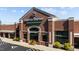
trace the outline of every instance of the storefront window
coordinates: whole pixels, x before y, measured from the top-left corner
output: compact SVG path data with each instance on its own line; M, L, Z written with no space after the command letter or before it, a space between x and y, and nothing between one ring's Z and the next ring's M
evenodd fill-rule
M55 40L60 41L62 43L64 43L68 41L68 31L56 31L55 34Z

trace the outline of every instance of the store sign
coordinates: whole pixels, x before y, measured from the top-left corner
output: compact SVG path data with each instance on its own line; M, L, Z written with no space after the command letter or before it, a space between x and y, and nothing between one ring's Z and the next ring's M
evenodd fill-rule
M42 20L36 19L29 19L27 22L28 25L39 25L40 24Z

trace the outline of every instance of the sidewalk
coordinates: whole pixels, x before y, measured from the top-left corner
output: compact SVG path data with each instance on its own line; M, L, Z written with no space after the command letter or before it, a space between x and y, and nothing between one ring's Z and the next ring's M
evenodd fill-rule
M4 38L0 37L2 41L13 44L19 45L24 47L33 48L45 51L65 51L65 50L53 48L52 47L48 47L41 45L30 45L27 43L23 42L13 41L12 39Z
M79 51L79 49L75 48L74 51Z

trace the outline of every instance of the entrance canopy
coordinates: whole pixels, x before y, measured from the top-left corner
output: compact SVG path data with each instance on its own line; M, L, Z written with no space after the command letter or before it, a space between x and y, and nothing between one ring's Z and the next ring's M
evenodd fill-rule
M10 33L14 33L16 31L10 30L0 30L0 32Z
M79 37L79 33L74 33L74 37Z

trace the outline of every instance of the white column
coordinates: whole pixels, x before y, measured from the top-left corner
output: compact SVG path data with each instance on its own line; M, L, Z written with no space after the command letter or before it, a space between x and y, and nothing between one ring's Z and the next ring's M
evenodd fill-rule
M19 41L23 41L24 39L23 28L23 20L21 20L21 24L20 27L21 25L20 32L20 38L21 40Z
M55 20L56 22L58 18L54 17L49 17L48 20L50 22L52 22L52 26L51 29L52 27L51 34L51 42L52 40L51 44L54 44L55 38Z
M55 22L53 18L52 25L52 44L54 44L55 38L55 27L54 22Z
M14 34L14 38L16 38L16 31Z
M0 36L1 38L1 34L0 32Z
M40 30L39 32L38 37L38 41L40 45L42 42L42 35Z
M8 38L10 38L10 33L8 33Z
M72 32L69 32L69 41L72 46L73 41L73 37Z
M20 42L22 42L21 37L21 29L19 32L20 40ZM15 38L15 37L14 36L14 38Z
M51 32L48 32L49 34L48 33L49 37L48 35L49 39L49 43L51 43Z
M27 35L27 40L29 44L30 42L30 32L28 30Z
M3 37L5 38L5 33L3 33Z
M52 42L54 45L55 39L55 21L57 21L59 19L55 17L56 18L52 17L52 24L53 22L52 27Z

